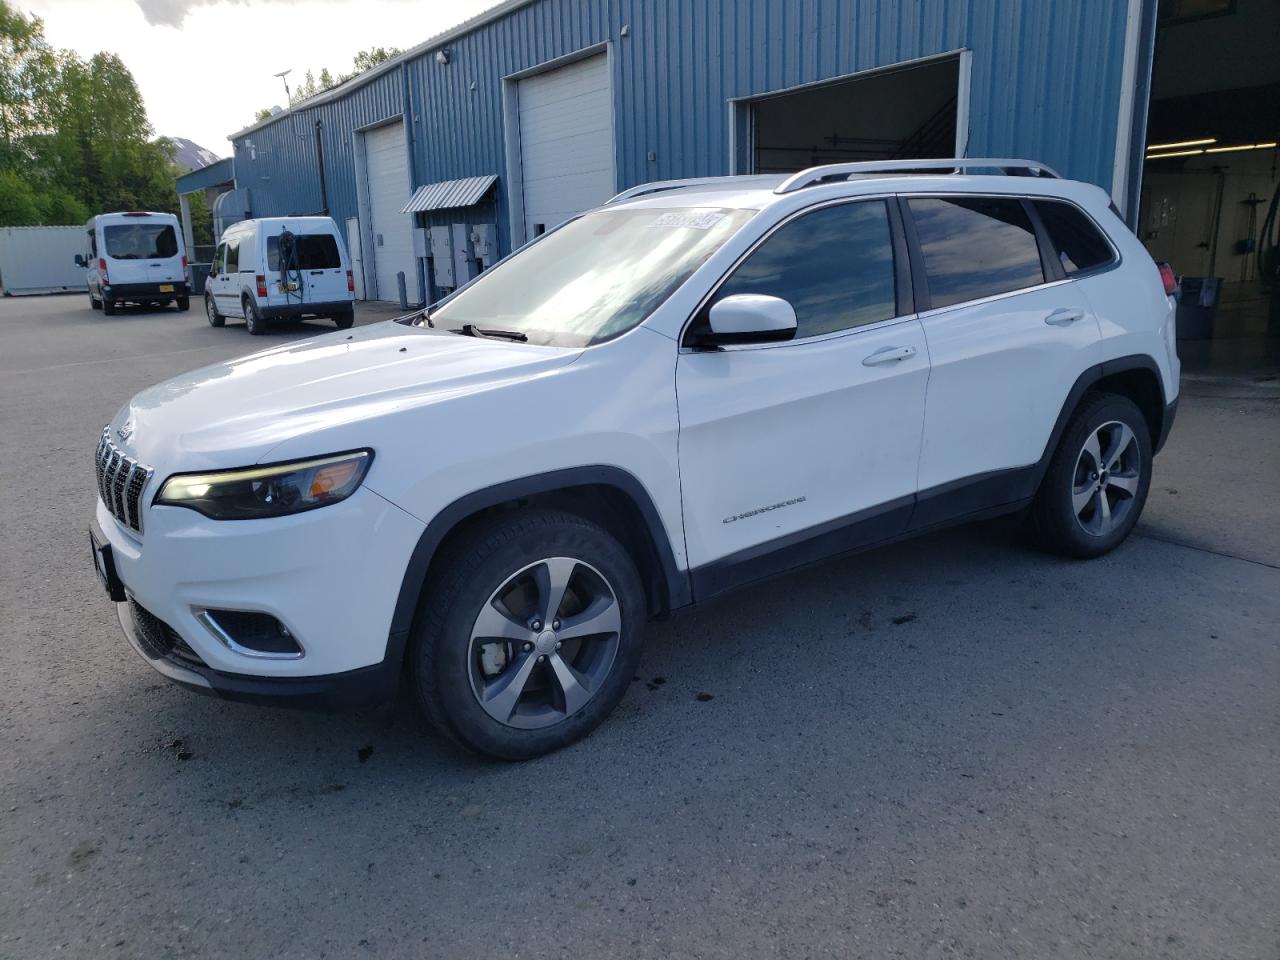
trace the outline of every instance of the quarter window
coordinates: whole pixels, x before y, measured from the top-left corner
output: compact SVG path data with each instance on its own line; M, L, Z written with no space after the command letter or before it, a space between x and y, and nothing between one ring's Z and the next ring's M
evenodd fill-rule
M239 271L238 255L240 242L238 238L227 241L226 248L226 273L235 273Z
M818 336L891 318L896 315L893 247L887 210L884 201L864 201L830 206L802 216L783 225L763 242L717 291L716 300L739 294L766 294L786 299L797 314L797 339Z
M1089 218L1073 205L1064 202L1035 200L1034 204L1051 240L1065 274L1069 276L1110 263L1114 257L1110 245Z
M956 197L952 198L915 198L908 202L923 255L931 307L936 308L995 295L1040 284L1045 280L1034 228L1021 201L1015 198Z

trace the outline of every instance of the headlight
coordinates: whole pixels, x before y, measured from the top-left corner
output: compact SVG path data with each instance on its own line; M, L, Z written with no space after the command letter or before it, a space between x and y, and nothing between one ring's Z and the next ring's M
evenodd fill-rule
M190 508L212 519L231 520L282 516L312 509L338 502L350 496L360 485L372 459L372 451L362 450L306 460L240 469L194 474L178 474L167 479L153 502L158 505L170 505Z

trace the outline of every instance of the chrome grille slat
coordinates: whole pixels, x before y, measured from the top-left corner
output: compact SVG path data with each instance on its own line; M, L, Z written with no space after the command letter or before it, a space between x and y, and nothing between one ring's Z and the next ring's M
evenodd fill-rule
M108 429L104 430L95 454L95 468L99 497L112 515L121 523L138 533L142 532L142 514L143 494L152 474L152 469L124 454L114 443Z

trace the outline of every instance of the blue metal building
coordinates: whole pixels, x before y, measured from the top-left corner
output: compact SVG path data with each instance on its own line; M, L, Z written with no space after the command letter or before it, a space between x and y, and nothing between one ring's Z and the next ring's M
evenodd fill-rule
M989 155L1039 159L1071 177L1105 186L1125 212L1135 208L1155 24L1155 0L511 0L347 82L233 135L236 195L228 203L255 217L327 210L346 230L365 297L393 299L392 268L407 275L410 299L429 299L572 212L634 184L651 180L798 168L831 160L903 156Z

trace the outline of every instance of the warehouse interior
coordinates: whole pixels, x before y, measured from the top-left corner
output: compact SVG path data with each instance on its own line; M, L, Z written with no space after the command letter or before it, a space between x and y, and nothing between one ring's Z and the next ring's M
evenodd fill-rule
M1280 65L1274 42L1280 35L1280 5L1271 0L1166 0L1160 7L1153 66L1139 234L1155 259L1169 262L1183 279L1183 300L1179 312L1179 335L1193 355L1196 340L1224 345L1213 349L1259 355L1271 366L1280 362L1275 340L1280 333L1280 256L1277 252L1275 213L1280 204ZM1264 236L1269 213L1274 221Z
M787 173L820 164L866 160L960 156L963 144L958 143L957 111L960 88L961 58L955 55L752 98L737 108L750 110L752 173Z

